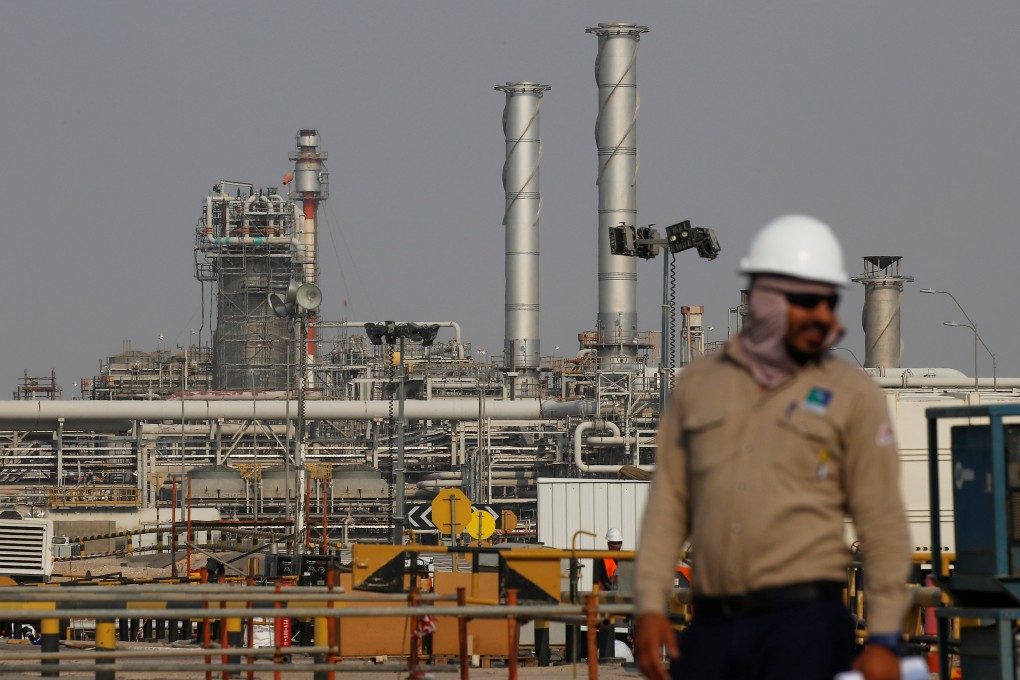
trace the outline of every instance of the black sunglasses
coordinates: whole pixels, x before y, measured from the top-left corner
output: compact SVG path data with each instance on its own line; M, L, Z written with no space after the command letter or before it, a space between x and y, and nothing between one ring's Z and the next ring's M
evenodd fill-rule
M840 297L838 293L834 293L827 295L804 293L794 293L782 291L768 286L761 286L762 289L777 293L784 296L788 303L793 306L804 309L813 310L822 302L826 302L831 310L835 311L840 301Z
M831 310L835 311L838 306L840 299L839 294L835 293L826 295L803 293L784 293L785 298L790 305L800 308L811 310L815 309L821 302L826 302Z

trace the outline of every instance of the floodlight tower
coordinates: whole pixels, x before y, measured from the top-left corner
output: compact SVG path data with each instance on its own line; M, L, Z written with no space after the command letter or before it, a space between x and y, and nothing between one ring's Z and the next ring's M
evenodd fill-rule
M307 438L305 404L306 380L306 354L298 352L299 363L297 397L298 408L294 455L296 478L296 502L294 528L295 552L300 553L302 539L305 529L304 505L305 501L305 478L306 474L305 455L307 447ZM273 292L267 296L268 305L276 316L296 323L301 344L308 345L308 320L320 306L322 299L322 292L316 285L307 283L301 284L293 280L285 297Z

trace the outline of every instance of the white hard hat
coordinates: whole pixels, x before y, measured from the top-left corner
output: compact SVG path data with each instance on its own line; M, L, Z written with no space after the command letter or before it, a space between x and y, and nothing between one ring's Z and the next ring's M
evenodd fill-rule
M607 532L604 539L608 542L623 542L623 536L620 530L616 528L610 528Z
M745 274L773 274L826 283L838 286L848 286L849 278L845 269L842 250L834 234L828 226L814 218L802 215L787 215L773 221L761 229L752 241L747 256L740 261L740 273Z

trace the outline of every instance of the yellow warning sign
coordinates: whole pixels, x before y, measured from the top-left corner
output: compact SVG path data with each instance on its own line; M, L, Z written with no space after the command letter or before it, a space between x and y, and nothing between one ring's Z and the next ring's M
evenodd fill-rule
M495 518L488 512L484 510L476 510L471 513L470 519L466 527L467 532L474 538L479 539L487 539L492 535L495 529Z
M458 489L443 489L432 502L432 522L440 533L447 535L461 534L471 518L472 510L471 502L463 492Z
M514 531L518 523L518 519L515 513L511 510L507 509L502 509L500 517L500 528L504 533L508 533Z

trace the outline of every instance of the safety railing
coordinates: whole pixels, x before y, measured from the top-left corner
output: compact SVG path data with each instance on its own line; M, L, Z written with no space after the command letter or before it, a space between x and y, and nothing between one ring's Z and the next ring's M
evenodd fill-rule
M599 604L597 594L586 594L585 604L517 604L516 590L508 591L505 604L471 604L465 588L458 588L455 596L424 593L396 594L348 593L332 587L293 587L216 584L153 584L149 585L56 587L12 587L0 589L0 619L39 623L41 649L0 650L2 673L39 673L48 678L66 672L94 674L95 680L115 680L117 672L175 674L204 672L206 677L273 673L274 679L290 673L312 673L316 680L333 680L336 672L406 670L414 677L423 673L419 642L433 617L456 618L458 631L459 664L428 665L429 671L459 670L461 679L468 680L469 666L467 622L476 619L503 619L507 620L508 678L517 679L519 624L535 619L587 624L588 678L598 678L596 634L600 617L632 613L631 604ZM340 622L368 618L407 619L407 664L359 664L340 658ZM201 649L151 648L143 650L117 648L117 623L126 619L198 620ZM91 650L60 649L61 623L73 619L95 621L95 648ZM284 620L309 620L314 632L312 645L286 646ZM254 625L257 620L272 621L274 632L272 647L254 648ZM312 656L311 662L294 663L293 656Z
M66 672L93 673L98 680L114 680L118 672L178 674L235 675L313 673L316 680L332 680L337 671L392 671L400 668L418 676L426 659L421 644L435 618L455 620L458 664L439 665L432 655L429 671L458 670L462 679L467 680L470 669L468 623L476 619L506 620L506 661L510 680L517 679L520 624L554 621L588 628L582 645L587 649L588 678L598 677L597 630L608 617L632 615L633 607L622 592L580 593L572 603L519 604L515 587L504 587L502 600L483 599L464 587L445 593L386 593L352 592L338 587L338 572L332 565L326 570L326 586L255 585L254 575L228 582L208 583L208 573L201 569L201 583L161 583L0 588L0 620L39 623L41 648L0 649L0 673L42 673L44 677ZM404 621L404 629L384 624L380 628L402 640L400 657L408 660L400 664L357 663L342 645L341 624L362 628L382 621ZM160 622L190 640L192 623L197 621L199 649L157 647L143 650L117 648L117 631L130 631L132 640L138 636L140 620ZM540 550L523 554L510 550L508 565L541 561L603 557L608 552ZM95 650L60 649L70 621L87 622L95 632ZM379 566L394 563L392 556L380 546L372 546L376 552L364 553L352 565L368 576ZM910 590L915 611L942 606L942 594L937 588L912 586ZM847 591L848 605L859 616L866 616L859 579L849 578ZM271 646L255 646L255 628L260 621L272 628ZM291 646L291 621L302 621L308 632L297 645ZM908 641L931 642L922 627L904 631ZM399 554L444 549L402 546L388 549ZM690 591L680 587L673 592L676 603L689 603ZM614 552L630 560L634 553ZM540 643L536 624L536 658Z

